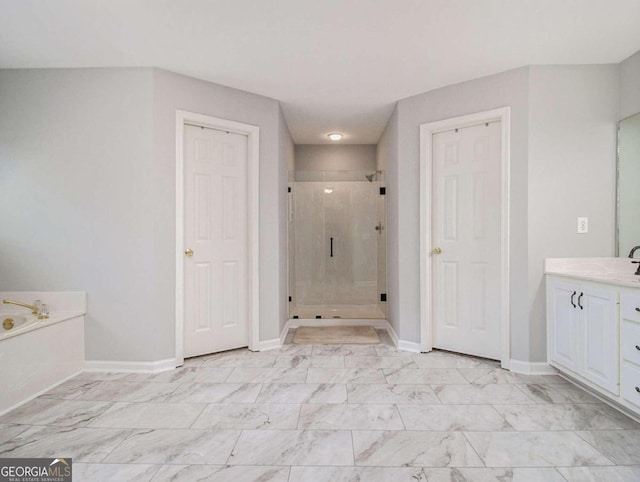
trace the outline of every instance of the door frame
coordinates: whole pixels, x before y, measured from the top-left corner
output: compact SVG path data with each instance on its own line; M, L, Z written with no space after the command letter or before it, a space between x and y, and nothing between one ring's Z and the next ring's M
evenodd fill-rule
M182 110L176 110L176 198L175 202L176 212L176 237L175 328L175 362L177 367L184 363L184 203L184 126L187 124L247 135L247 210L248 228L247 232L248 254L247 266L248 288L248 345L250 350L258 350L259 340L259 127L251 125Z
M502 196L501 217L501 305L500 309L501 327L501 364L503 368L509 368L510 356L510 287L509 264L510 242L510 106L428 123L420 125L420 282L420 293L421 297L420 310L420 339L421 351L427 352L433 349L432 292L432 280L431 243L433 155L432 148L434 134L453 129L468 127L486 122L501 121L501 192Z

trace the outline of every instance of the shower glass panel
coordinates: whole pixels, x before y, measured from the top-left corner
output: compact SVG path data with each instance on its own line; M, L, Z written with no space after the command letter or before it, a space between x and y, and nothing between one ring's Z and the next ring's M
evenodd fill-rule
M380 302L380 294L384 292L384 261L379 258L385 255L384 244L384 197L380 195L381 173L371 176L371 171L333 172L298 172L292 185L292 194L290 200L290 269L292 301L290 305L290 316L303 319L326 318L385 318L384 308Z

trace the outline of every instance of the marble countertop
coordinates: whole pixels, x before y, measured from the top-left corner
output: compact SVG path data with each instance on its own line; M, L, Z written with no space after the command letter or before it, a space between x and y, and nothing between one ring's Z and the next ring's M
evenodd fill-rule
M572 278L618 285L637 288L640 288L640 276L634 275L637 265L631 263L632 260L628 258L547 258L545 261L545 274L552 275L558 275Z

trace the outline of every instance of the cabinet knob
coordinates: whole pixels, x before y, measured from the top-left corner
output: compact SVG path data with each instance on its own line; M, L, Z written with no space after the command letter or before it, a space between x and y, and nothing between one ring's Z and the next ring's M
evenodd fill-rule
M639 345L635 345L636 350L640 351L640 346Z
M640 307L636 307L635 310L635 311L640 312Z
M640 387L636 386L635 388L636 392L640 393Z

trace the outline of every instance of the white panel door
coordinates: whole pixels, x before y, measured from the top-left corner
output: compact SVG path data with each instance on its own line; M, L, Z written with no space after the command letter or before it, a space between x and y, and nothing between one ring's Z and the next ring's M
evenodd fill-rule
M582 356L582 370L585 377L598 385L614 393L618 394L618 345L617 294L611 291L585 288L578 298L578 304L581 309L581 320L584 352Z
M247 234L248 221L247 210L247 136L199 127L185 126L184 136L185 188L184 238L185 254L184 263L185 291L184 356L188 357L241 347L248 345L248 288L247 269L248 257Z
M495 359L501 359L501 323L500 318L501 296L501 129L500 121L433 134L432 235L432 253L433 347Z

